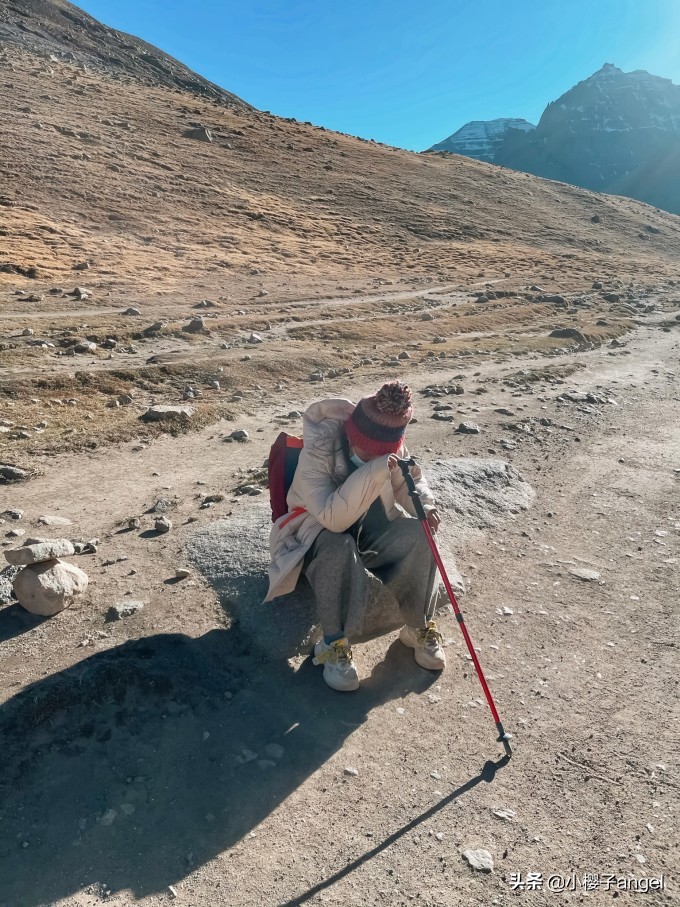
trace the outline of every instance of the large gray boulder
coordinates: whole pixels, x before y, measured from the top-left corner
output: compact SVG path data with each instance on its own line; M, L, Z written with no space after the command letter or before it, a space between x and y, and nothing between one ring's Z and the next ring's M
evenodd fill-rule
M267 572L271 518L269 507L262 502L245 505L240 515L217 521L198 532L189 540L187 556L216 589L226 610L257 647L271 657L288 658L307 650L320 634L316 625L314 601L311 589L303 576L294 594L263 603L268 587ZM456 594L463 593L463 583L455 565L454 552L458 553L483 533L531 504L534 492L514 468L499 460L440 460L423 466L442 513L442 525L437 535L437 543ZM370 623L364 625L364 640L401 626L397 603L374 575L369 573L370 602ZM448 607L448 599L440 583L438 607Z

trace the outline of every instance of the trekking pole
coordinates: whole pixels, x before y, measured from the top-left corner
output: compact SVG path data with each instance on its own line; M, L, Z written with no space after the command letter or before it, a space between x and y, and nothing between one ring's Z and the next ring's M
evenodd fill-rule
M465 623L463 615L459 607L433 536L421 499L409 470L410 465L416 465L415 458L405 459L399 458L399 464L417 515L425 532L430 547L443 581L457 620L466 643L499 734L498 741L503 744L505 752L509 758L512 754L511 743L512 735L505 731L486 680L476 652Z

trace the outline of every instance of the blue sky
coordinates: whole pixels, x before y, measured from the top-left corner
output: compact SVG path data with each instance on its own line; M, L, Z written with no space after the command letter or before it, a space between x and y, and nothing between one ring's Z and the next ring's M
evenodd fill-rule
M422 150L452 133L468 120L515 116L537 122L546 104L609 61L625 70L646 69L680 84L680 0L409 0L191 0L82 0L78 5L109 26L137 35L183 61L187 65L261 109L414 150Z

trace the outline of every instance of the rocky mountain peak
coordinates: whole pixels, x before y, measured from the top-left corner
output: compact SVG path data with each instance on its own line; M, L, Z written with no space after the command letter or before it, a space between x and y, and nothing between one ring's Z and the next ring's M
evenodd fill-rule
M498 120L493 123L510 125L487 132L483 123L470 123L431 150L451 151L551 179L605 192L627 195L680 214L680 181L676 178L680 165L680 86L667 79L642 70L626 72L611 63L605 63L600 69L548 104L535 129L524 121Z
M431 151L445 151L470 157L487 162L493 162L498 149L502 145L509 130L513 129L522 132L527 132L535 129L534 125L523 119L517 118L500 118L486 121L472 121L467 123L453 134L438 144L432 146Z

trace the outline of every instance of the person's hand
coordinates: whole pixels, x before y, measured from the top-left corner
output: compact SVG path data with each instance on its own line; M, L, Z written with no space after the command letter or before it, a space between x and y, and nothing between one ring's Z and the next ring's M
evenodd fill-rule
M427 522L432 532L436 533L441 521L440 515L436 509L431 509L427 515Z
M390 454L387 461L387 465L390 471L394 470L398 465L398 459L396 454Z

